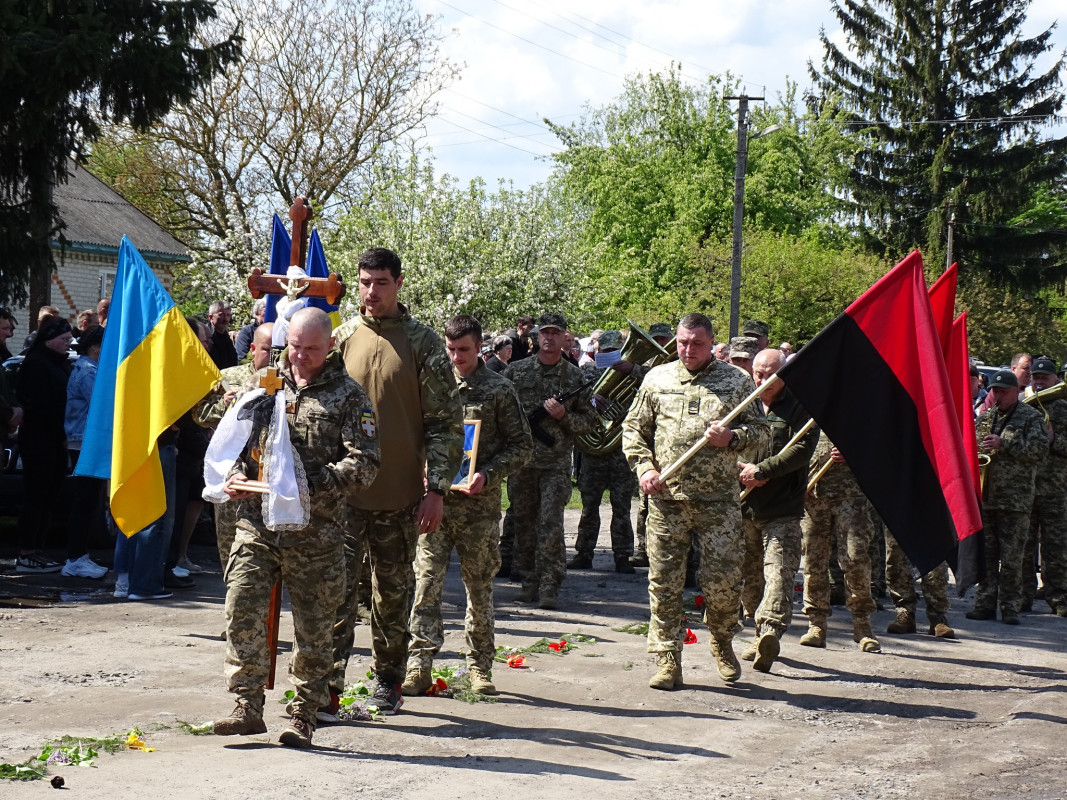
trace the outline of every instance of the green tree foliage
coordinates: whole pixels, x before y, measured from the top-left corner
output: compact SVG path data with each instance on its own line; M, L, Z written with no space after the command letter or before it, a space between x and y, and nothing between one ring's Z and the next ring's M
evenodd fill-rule
M66 158L100 133L100 122L121 121L143 130L163 117L175 104L189 100L196 89L240 55L241 38L231 29L209 43L192 43L198 27L216 16L213 0L96 2L85 0L8 0L0 5L0 238L6 266L0 275L0 300L22 302L27 299L27 282L30 278L31 305L44 299L52 264L48 241L58 222L50 191L55 182L66 180Z
M404 263L405 280L401 299L419 319L440 329L454 313L473 313L487 329L501 329L514 324L516 316L560 309L578 324L588 321L590 310L598 307L601 301L585 283L575 223L554 186L534 185L527 190L518 190L503 180L492 193L480 179L464 186L448 175L435 176L432 159L394 155L375 164L365 190L356 197L352 211L341 219L336 231L325 239L328 262L354 285L359 256L369 247L384 246L398 252Z
M1007 365L1014 354L1020 352L1049 355L1060 365L1067 360L1067 329L1041 297L1028 296L1021 291L980 278L960 286L957 301L957 311L968 311L968 340L971 356L992 365Z
M1035 287L1066 271L1064 236L1042 225L1025 224L1018 216L1037 194L1055 187L1067 173L1067 139L1039 135L1053 123L1065 100L1061 90L1062 56L1043 73L1035 73L1035 60L1050 51L1051 29L1028 39L1020 33L1031 0L835 0L832 8L845 33L845 47L838 47L825 30L821 36L825 51L821 67L808 66L822 96L811 98L814 107L846 111L864 143L853 164L847 187L856 224L873 250L899 257L919 246L930 264L943 261L948 221L955 218L954 253L966 282L972 267L1018 287Z
M892 265L869 255L856 247L842 248L828 246L814 235L799 236L763 230L745 232L742 265L743 292L740 309L742 319L758 319L769 323L773 345L786 340L796 347L808 341L883 275ZM732 240L708 242L692 255L694 270L689 296L665 311L670 318L675 319L696 308L712 317L719 340L726 340L729 316Z
M724 97L735 89L731 80L712 77L701 87L684 84L678 69L629 78L620 97L568 127L550 124L567 149L556 156L559 177L567 198L578 210L590 273L606 303L597 322L618 326L627 315L642 320L685 304L694 275L693 253L706 243L729 238L732 223L736 136L734 112ZM852 146L832 119L814 120L797 114L793 90L774 107L752 111L752 128L756 131L776 123L782 130L751 142L744 222L764 229L796 236L813 230L834 239L833 217L840 204L834 192L835 181L843 179L839 165Z

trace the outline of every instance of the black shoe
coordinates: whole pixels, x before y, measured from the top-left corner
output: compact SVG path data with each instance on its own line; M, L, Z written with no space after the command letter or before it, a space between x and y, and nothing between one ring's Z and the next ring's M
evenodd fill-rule
M399 683L395 684L386 683L379 680L374 692L365 703L365 708L369 711L376 709L383 715L391 715L396 714L404 703L401 687Z
M1001 617L1002 624L1015 625L1020 624L1019 616L1015 613L1011 612L1002 612Z
M638 567L649 568L649 563L648 558L646 553L636 553L628 559L633 566Z
M616 573L625 574L635 574L636 572L635 566L630 562L630 557L626 556L615 558L615 569Z
M192 578L186 577L179 577L175 575L169 570L165 570L163 583L165 588L177 590L191 590L196 588L196 582Z
M592 557L579 553L566 563L567 569L592 569Z
M991 610L981 609L976 607L965 614L967 619L976 620L993 620L996 616L995 611Z

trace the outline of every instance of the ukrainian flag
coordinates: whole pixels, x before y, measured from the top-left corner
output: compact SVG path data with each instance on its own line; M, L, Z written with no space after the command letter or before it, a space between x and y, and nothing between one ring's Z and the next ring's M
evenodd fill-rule
M178 308L132 243L124 236L120 246L117 273L81 452L75 474L110 479L110 509L120 529L129 537L161 517L167 507L156 439L215 386L222 377Z

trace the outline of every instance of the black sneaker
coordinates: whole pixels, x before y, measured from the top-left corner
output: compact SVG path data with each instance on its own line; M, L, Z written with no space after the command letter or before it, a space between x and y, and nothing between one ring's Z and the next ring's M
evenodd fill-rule
M400 684L387 684L379 680L375 690L365 704L365 708L369 711L376 709L383 715L392 715L397 713L404 703Z
M186 577L180 577L176 575L170 570L165 570L163 583L165 588L174 590L185 591L195 589L197 583L192 578Z
M16 573L53 573L60 572L62 565L37 555L31 554L24 556L18 556L16 562Z

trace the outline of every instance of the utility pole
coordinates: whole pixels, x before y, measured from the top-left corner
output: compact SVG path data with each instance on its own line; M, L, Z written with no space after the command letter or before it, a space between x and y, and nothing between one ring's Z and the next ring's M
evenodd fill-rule
M955 218L954 201L950 199L948 202L947 241L946 260L946 269L950 268L954 260L954 232Z
M748 152L748 105L750 100L763 101L765 97L752 97L744 94L739 96L729 96L724 99L738 101L737 147L733 209L733 234L729 334L731 338L738 335L739 325L739 311L741 280L742 226L744 202L744 189Z

